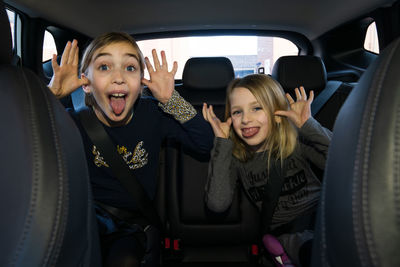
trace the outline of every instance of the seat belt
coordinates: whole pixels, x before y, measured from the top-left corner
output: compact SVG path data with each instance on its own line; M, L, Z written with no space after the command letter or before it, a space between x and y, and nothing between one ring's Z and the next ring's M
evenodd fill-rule
M326 88L315 98L311 105L312 116L314 117L321 109L327 102L337 90L343 83L344 82L338 81L329 81L327 84Z
M270 232L270 226L275 209L278 203L279 198L281 193L284 182L284 174L283 170L285 170L287 163L287 158L282 162L283 166L281 166L281 160L278 160L275 162L270 163L269 173L269 177L268 188L264 191L261 210L261 217L263 232L265 234Z
M152 224L162 231L162 224L159 216L154 206L152 201L147 194L142 185L135 176L123 159L118 153L115 147L107 133L99 121L92 109L87 107L83 107L78 112L82 125L93 143L101 153L110 167L112 173L121 183L130 194L136 202L140 210L145 217Z
M294 229L298 228L303 232L304 228L308 229L308 227L304 227L312 223L314 212L303 215L291 221L272 230L270 226L283 188L286 176L285 169L286 171L289 158L283 160L283 164L281 167L281 159L273 163L272 168L269 169L269 177L268 188L264 191L261 210L261 214L262 228L263 234L271 234L275 236L278 236L285 233L290 233Z

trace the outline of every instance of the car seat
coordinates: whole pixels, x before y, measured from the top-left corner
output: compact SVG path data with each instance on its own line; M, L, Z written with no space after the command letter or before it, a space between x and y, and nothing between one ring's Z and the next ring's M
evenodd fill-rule
M73 121L60 103L41 80L32 71L11 64L12 52L10 25L2 2L0 2L0 33L2 37L0 43L0 79L2 96L0 100L1 144L2 151L0 165L1 184L0 189L0 211L2 215L0 222L0 266L101 266L96 225L93 210L86 161L80 134Z
M368 68L344 104L337 118L330 147L319 210L312 258L314 267L338 267L379 266L384 267L400 266L400 177L399 173L400 167L400 78L399 74L400 62L400 38L388 46Z
M259 238L259 222L258 211L250 202L241 190L237 190L232 206L225 214L215 214L208 210L204 201L204 193L208 170L209 155L197 155L195 151L185 151L175 143L167 147L167 181L168 187L167 192L169 227L168 235L171 239L172 257L176 262L170 266L175 266L179 263L189 266L195 264L213 266L213 263L217 266L246 266L252 259L251 248ZM181 95L188 101L200 112L203 102L213 104L215 113L222 120L224 115L226 89L229 83L234 77L233 67L229 59L221 57L211 57L207 58L191 58L185 65L183 75L183 85L178 89Z

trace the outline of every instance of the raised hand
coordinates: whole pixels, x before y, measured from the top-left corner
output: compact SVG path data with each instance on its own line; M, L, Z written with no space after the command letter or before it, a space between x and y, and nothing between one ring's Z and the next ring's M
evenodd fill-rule
M89 83L89 81L85 76L79 79L78 74L79 50L76 39L72 43L68 41L62 55L60 66L57 62L57 55L54 54L52 60L53 75L51 80L48 86L54 95L58 98L64 97L68 95L81 86Z
M150 76L150 80L143 78L142 83L148 87L152 93L155 98L161 103L166 104L172 95L175 85L174 77L176 73L178 66L176 61L173 62L173 68L169 73L168 68L168 64L166 58L165 51L161 51L161 58L162 62L160 63L157 53L158 52L153 48L152 53L154 64L154 69L148 57L145 58L145 62Z
M288 118L300 129L306 121L311 117L311 104L314 98L314 94L312 90L311 90L308 98L303 86L299 87L301 89L295 88L296 100L295 102L292 97L287 93L286 96L288 100L290 105L290 109L286 111L284 110L278 110L273 114L280 116L284 116Z
M215 136L223 138L229 138L229 133L232 122L231 118L228 118L226 122L222 122L216 117L211 104L208 108L206 103L204 103L203 106L202 111L204 119L209 122L214 132Z

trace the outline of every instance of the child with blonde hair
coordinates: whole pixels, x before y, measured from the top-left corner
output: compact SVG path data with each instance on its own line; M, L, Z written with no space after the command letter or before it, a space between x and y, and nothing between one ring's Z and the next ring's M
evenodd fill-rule
M288 266L292 264L306 267L313 236L313 217L320 197L321 183L311 168L311 163L323 170L332 133L320 125L311 115L311 105L314 95L312 90L308 97L303 87L295 88L296 102L289 94L285 95L280 84L268 75L256 74L233 80L227 90L225 122L221 122L214 114L212 106L203 105L203 116L211 125L215 134L214 147L212 151L206 188L206 203L209 209L215 212L223 212L230 208L235 190L240 182L247 196L259 209L263 225L263 240L266 247L272 254L282 250L283 255L275 255L278 266Z

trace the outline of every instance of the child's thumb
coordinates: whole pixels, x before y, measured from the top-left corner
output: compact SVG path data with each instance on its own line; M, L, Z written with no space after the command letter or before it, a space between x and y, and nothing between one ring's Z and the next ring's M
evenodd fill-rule
M288 111L280 110L277 111L276 112L275 110L274 115L288 117L289 114Z
M52 64L53 71L59 68L59 66L57 62L57 55L55 54L53 54L51 61L51 66Z
M229 126L231 126L232 122L232 121L231 117L229 117L226 122L228 125Z
M144 78L142 78L141 83L145 86L149 87L150 81Z

